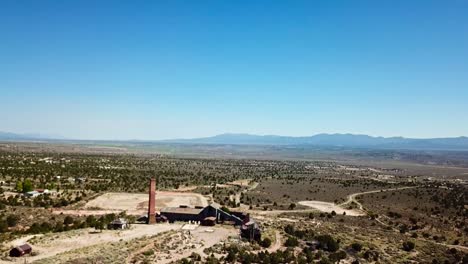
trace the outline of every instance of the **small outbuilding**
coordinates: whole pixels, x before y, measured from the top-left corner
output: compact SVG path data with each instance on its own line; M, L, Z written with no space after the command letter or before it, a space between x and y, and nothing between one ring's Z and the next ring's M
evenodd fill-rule
M126 219L122 218L117 218L119 219L116 219L110 223L109 222L108 228L111 229L125 229L129 227L129 225Z
M23 256L32 252L32 247L28 244L23 244L23 245L15 247L16 248L11 249L9 253L10 257L19 257Z
M28 197L33 198L38 196L42 194L37 191L29 191L31 192L26 192L24 195Z
M158 214L156 214L155 220L156 218L156 223L164 223L168 222L168 218L166 216Z
M243 224L240 229L241 233L241 237L251 240L260 241L261 239L261 230L257 223L255 221L251 220L248 222Z

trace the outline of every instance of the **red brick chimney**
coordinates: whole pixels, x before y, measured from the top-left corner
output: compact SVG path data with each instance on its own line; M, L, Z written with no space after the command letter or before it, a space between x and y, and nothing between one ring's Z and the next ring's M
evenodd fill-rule
M155 212L155 196L156 182L154 178L151 178L150 181L149 190L149 194L148 213L148 224L152 224L156 223Z

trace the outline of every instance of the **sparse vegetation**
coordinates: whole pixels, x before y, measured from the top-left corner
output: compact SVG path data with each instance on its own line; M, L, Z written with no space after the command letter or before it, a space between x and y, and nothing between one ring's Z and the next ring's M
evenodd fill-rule
M372 168L361 165L352 166L322 161L293 161L177 158L158 155L144 155L58 152L16 152L0 151L0 178L2 182L0 196L0 236L6 242L23 235L43 234L46 238L58 234L73 234L89 230L90 234L106 235L107 224L120 215L115 214L80 216L50 214L52 208L79 209L87 202L106 192L146 192L148 175L156 175L159 190L189 189L212 198L222 205L221 209L229 213L248 210L253 220L260 216L259 224L269 230L269 234L258 241L237 241L233 244L225 240L225 245L203 246L203 251L178 259L182 263L222 263L226 262L253 263L334 263L346 258L351 263L381 262L390 263L408 260L438 263L458 263L466 257L467 235L466 186L456 181L429 180L422 176L412 176L410 171L394 168ZM129 258L138 263L150 263L166 251L181 247L180 241L193 241L191 237L182 237L181 233L175 232L164 236L169 243L161 243L155 238L145 238L130 247L127 241L118 241L109 246L121 253L114 256L94 254L82 261L109 262ZM373 190L378 192L362 195L343 206L358 209L362 206L366 213L362 216L349 216L337 211L315 212L298 202L305 200L314 200L332 202L338 206L345 202L349 194ZM47 189L52 192L31 197L24 196L25 192L38 189ZM76 259L77 253L70 252L66 260ZM383 190L400 187L415 187L411 189ZM124 216L133 222L136 217ZM87 210L103 210L96 207ZM244 180L242 185L234 182ZM282 232L277 238L276 232ZM82 250L90 253L91 249ZM194 249L187 246L186 250Z

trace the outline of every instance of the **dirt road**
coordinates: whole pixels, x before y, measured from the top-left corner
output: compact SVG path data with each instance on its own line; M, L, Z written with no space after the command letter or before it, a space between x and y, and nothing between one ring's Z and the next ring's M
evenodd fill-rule
M295 212L310 212L319 211L329 213L334 212L338 214L342 214L344 213L349 216L361 216L366 215L366 211L362 204L357 201L356 198L361 195L391 191L403 190L404 189L416 188L416 186L412 187L402 187L387 189L377 190L355 193L348 195L345 202L338 205L330 202L318 201L299 201L298 204L310 207L314 209L285 210L281 210L261 211L251 210L252 213L263 216L272 215L278 215L282 213ZM353 202L358 205L358 209L346 209L345 206Z
M26 243L31 244L37 255L24 257L20 260L31 262L55 256L62 253L78 249L105 243L109 243L121 241L127 241L136 238L147 236L151 236L171 230L177 230L181 228L181 224L160 224L156 225L134 225L129 229L121 231L111 230L105 230L101 232L97 232L93 229L89 228L85 229L75 230L59 233L52 233L41 235L31 235L17 239L8 243L9 247L17 246ZM0 263L12 263L8 262L0 261Z
M275 232L275 242L271 247L266 250L270 253L272 253L278 251L282 246L282 238L280 233L277 229Z
M334 212L337 214L345 214L349 216L361 216L366 214L361 210L353 209L346 209L341 206L330 202L316 201L301 201L297 203L304 206L307 206L313 208L322 212L330 213Z
M229 197L230 201L235 201L236 204L240 204L241 196L244 192L244 194L255 189L260 184L256 182L254 182L249 186L250 187L246 189L233 195L230 195ZM241 186L246 186L244 185L238 185ZM250 180L248 180L249 182L247 183L250 183Z
M339 205L340 206L342 207L353 202L358 205L359 210L364 211L364 209L363 205L356 200L356 196L357 197L361 195L376 193L391 191L395 191L407 189L415 188L418 186L414 186L408 187L409 186L405 187L402 187L386 189L369 191L356 193L348 195L347 198L347 200Z

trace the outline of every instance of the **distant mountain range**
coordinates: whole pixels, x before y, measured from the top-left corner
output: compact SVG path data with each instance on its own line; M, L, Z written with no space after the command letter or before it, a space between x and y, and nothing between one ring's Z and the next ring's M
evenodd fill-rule
M311 136L301 137L297 137L269 135L233 134L227 133L210 137L190 139L184 139L166 140L163 142L176 143L207 144L235 144L280 145L305 145L324 146L347 147L382 148L401 149L429 149L464 150L468 150L468 137L445 138L417 139L398 137L375 137L366 135L346 134L319 134Z
M20 141L26 141L45 140L60 140L64 139L63 137L55 135L34 134L20 134L0 131L0 140L13 141L17 140Z
M141 140L123 141L121 142L146 143L210 144L231 145L276 145L281 146L296 145L304 145L324 147L374 148L385 149L402 149L425 150L468 150L468 137L442 138L420 139L397 137L375 137L366 135L346 134L319 134L311 136L301 137L297 137L270 135L263 135L241 134L226 133L210 137L201 138L185 139L160 140L156 141ZM4 132L0 132L0 140L7 141L50 141L59 140L63 142L71 142L79 140L66 140L62 137L46 136L38 134L19 134ZM99 142L94 139L93 142Z

